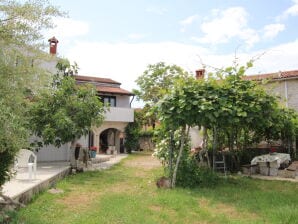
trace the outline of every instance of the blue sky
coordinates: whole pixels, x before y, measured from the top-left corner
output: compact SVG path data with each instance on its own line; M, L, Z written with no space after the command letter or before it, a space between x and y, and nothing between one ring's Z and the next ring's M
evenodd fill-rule
M164 61L170 64L178 64L188 71L192 72L206 64L206 69L211 71L211 67L229 67L236 56L241 64L260 55L265 54L255 62L255 66L249 73L253 74L298 69L298 0L183 0L162 0L156 1L134 0L111 0L107 1L97 0L74 1L68 0L49 0L53 5L57 5L63 10L68 12L69 17L55 20L57 27L53 30L47 32L46 36L55 36L59 39L58 51L60 55L78 63L80 67L79 74L103 77L108 77L121 82L123 87L129 90L136 87L134 81L146 68L149 63Z

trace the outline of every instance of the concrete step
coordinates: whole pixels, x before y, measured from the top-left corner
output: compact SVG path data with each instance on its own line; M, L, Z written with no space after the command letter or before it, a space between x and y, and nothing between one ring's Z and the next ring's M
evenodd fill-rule
M96 155L96 158L91 158L91 162L92 164L96 164L108 161L114 156L111 155Z

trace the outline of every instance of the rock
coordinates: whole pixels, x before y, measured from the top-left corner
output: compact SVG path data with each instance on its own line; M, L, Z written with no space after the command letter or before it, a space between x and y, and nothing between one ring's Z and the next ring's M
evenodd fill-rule
M156 184L158 188L169 188L171 187L171 183L170 179L163 176L162 178L161 176L161 178L157 180Z
M62 189L52 188L47 191L52 194L57 194L64 193L64 191Z

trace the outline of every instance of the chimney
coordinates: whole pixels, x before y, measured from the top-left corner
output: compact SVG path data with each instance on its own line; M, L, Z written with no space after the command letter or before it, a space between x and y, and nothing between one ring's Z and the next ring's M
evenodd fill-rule
M204 78L205 70L206 69L199 69L197 70L196 71L196 79L203 79Z
M50 45L50 54L55 55L56 55L57 51L57 45L59 41L55 38L55 36L51 38L48 40L48 41Z

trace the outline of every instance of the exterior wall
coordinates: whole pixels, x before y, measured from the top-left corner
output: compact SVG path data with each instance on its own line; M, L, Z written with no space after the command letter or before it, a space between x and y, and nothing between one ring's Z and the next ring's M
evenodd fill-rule
M298 111L298 79L294 79L292 80L287 80L286 85L287 85L288 101L288 106L291 108L296 109L294 110Z
M274 95L279 97L280 99L281 104L285 106L286 107L292 108L298 111L298 79L287 79L289 80L283 79L285 80L276 81L265 84L265 87L268 92Z
M37 158L37 162L54 161L69 161L70 159L70 144L65 144L58 148L52 145L41 147L43 148L39 149L37 153L36 152Z
M81 144L83 146L81 147L88 148L89 138L89 137L87 134L86 136L82 136L77 142Z
M130 96L118 95L116 97L116 107L129 108L130 108Z
M111 107L110 107L108 111L106 113L105 117L105 121L109 122L113 121L114 122L133 122L134 120L134 110L130 108Z
M200 146L201 146L202 142L203 142L203 138L202 135L199 130L198 127L192 127L191 129L190 127L189 135L191 142L191 148L196 148Z

